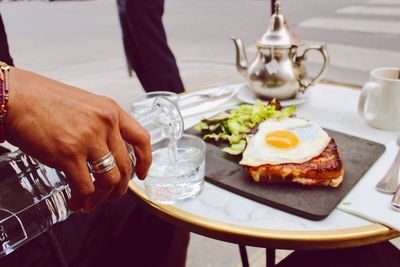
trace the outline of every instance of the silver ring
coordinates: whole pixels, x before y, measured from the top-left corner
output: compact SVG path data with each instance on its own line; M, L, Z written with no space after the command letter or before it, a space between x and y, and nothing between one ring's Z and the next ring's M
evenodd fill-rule
M101 174L109 171L115 167L116 166L116 162L111 152L109 152L104 156L94 161L90 162L88 162L88 165L91 172L95 174Z

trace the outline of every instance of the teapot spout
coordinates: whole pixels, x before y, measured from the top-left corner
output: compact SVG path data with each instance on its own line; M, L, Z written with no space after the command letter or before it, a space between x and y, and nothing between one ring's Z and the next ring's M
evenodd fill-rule
M245 50L244 49L244 45L241 39L236 37L231 37L235 45L236 51L236 67L239 73L244 76L247 76L248 62Z

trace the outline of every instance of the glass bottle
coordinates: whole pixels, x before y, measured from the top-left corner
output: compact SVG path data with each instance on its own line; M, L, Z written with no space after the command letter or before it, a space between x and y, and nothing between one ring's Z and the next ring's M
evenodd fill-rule
M0 156L0 258L10 253L23 244L43 233L52 225L65 220L71 213L67 207L67 202L71 195L70 189L66 181L64 173L58 170L47 167L19 150ZM166 98L155 98L151 110L142 114L136 118L139 122L150 134L153 150L168 145L181 137L183 133L183 120L179 111L175 104ZM128 153L133 153L132 147L128 145Z

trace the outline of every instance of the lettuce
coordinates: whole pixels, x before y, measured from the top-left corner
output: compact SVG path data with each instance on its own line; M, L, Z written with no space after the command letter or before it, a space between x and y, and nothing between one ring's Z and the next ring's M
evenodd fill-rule
M252 129L258 125L261 122L271 118L281 119L293 115L296 111L296 107L292 106L284 108L281 107L278 101L273 100L267 105L263 105L261 101L257 100L256 104L253 105L243 104L239 108L231 110L230 113L224 112L219 114L213 118L201 120L195 127L195 129L203 133L203 138L207 140L211 139L217 142L221 140L229 142L230 146L223 149L223 151L229 154L236 155L241 154L244 150L246 146L246 136L250 134Z
M246 141L245 140L241 140L237 143L233 144L229 147L227 147L223 148L223 151L229 154L234 155L238 155L242 153L245 149L246 145Z

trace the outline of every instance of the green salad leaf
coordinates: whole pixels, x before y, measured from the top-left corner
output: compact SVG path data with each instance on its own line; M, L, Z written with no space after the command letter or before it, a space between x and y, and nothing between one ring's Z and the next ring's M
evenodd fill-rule
M261 122L271 118L279 119L291 116L295 113L297 107L293 106L282 108L281 107L278 101L273 100L267 105L263 105L258 99L255 105L242 104L238 109L232 109L229 113L223 112L211 118L203 118L195 127L195 129L202 132L204 140L214 140L215 142L224 141L230 144L230 147L225 147L223 151L232 155L238 155L242 153L246 147L246 136L251 133L252 129L258 125Z

